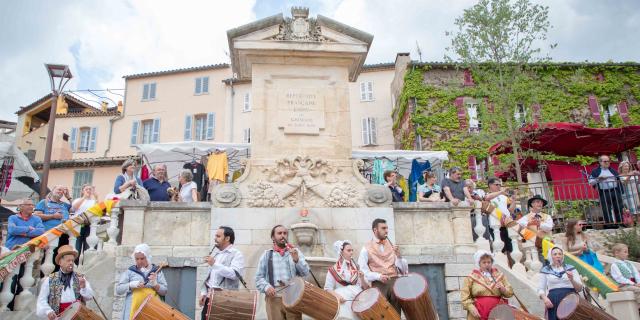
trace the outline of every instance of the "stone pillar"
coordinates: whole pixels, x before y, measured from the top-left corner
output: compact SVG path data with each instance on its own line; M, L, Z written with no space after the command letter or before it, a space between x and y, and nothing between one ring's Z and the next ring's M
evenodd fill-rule
M609 305L607 311L617 319L634 320L640 320L640 316L638 312L638 308L639 308L634 292L628 291L621 291L619 292L614 292L607 294L607 301Z
M41 266L41 270L45 277L49 276L54 270L55 269L53 253L54 248L58 247L59 242L59 238L56 238L50 242L49 243L46 250L45 251L45 258L44 262Z
M520 236L516 231L511 228L508 228L508 235L512 242L513 249L511 253L511 256L514 261L512 268L513 271L525 276L526 276L526 268L521 262L523 254L520 250L519 246Z
M123 223L123 227L122 241L121 245L134 246L143 242L143 232L144 228L145 212L148 202L142 201L135 201L126 200L121 201L120 206L123 210L124 218Z
M457 207L451 206L451 215L450 220L452 223L454 235L454 242L456 246L461 245L471 246L475 247L474 244L472 231L471 226L470 214L471 208L466 206L462 207Z
M35 310L35 299L36 297L32 294L30 289L35 285L36 281L33 276L33 272L34 264L40 257L40 249L31 254L25 264L25 271L23 277L19 281L24 290L15 298L14 309L15 311L26 310L32 309Z
M99 239L97 235L97 229L98 225L97 225L99 218L97 217L92 217L90 225L90 234L87 238L86 242L87 241L89 248L86 250L91 251L96 251L95 246L99 243Z
M112 208L110 215L110 224L107 230L107 232L109 239L105 246L105 251L111 253L115 253L115 247L118 245L116 240L120 232L118 228L118 221L120 213L120 208L118 204Z
M11 286L13 277L19 272L19 266L14 271L6 276L3 282L2 290L0 293L0 311L5 311L9 310L8 305L13 299L14 295L11 291Z
M474 204L475 222L476 224L473 230L474 230L478 237L475 242L478 248L478 249L482 249L488 251L491 249L489 241L483 237L486 229L482 222L482 214L480 209L481 205L481 202L476 200Z

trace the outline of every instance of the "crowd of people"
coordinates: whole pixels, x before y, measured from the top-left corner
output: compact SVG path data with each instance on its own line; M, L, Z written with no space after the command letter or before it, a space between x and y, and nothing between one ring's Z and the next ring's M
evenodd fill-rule
M491 241L499 236L504 243L503 251L509 258L514 245L507 230L515 225L525 240L533 239L540 250L542 239L550 239L554 221L544 210L548 202L538 194L527 200L527 214L522 215L516 205L517 193L504 188L501 179L491 177L487 182L487 192L477 188L473 180L462 180L462 170L454 166L439 186L435 173L428 170L423 171L424 184L417 185L417 200L427 202L449 202L455 206L465 206L480 201L491 205L493 212L483 212L481 222L488 226L490 216L496 217L501 225L499 235L494 235L491 227L481 236ZM409 272L407 263L396 246L389 242L387 222L376 218L372 224L372 239L364 245L356 257L352 241L346 240L335 241L334 247L338 260L328 269L324 290L336 296L341 305L340 316L347 318L357 318L350 306L357 294L368 287L376 287L399 313L401 308L392 290L396 277ZM0 247L0 259L14 249L96 204L99 198L92 185L81 185L78 198L72 198L68 187L56 185L47 196L36 204L31 199L23 199L18 206L18 213L9 217L8 234L4 247ZM549 250L544 267L540 271L539 296L547 311L547 319L556 319L557 304L568 294L582 290L583 284L578 270L564 262L565 250L601 272L605 271L595 252L595 245L584 232L584 220L568 220L564 243ZM37 315L42 318L54 319L74 302L93 298L93 290L84 276L74 271L81 253L89 248L88 239L90 227L83 226L74 244L65 233L54 250L55 271L44 280L37 301ZM288 229L276 224L271 231L272 247L264 252L258 262L255 282L257 290L265 294L266 311L269 319L302 319L300 313L284 307L280 292L292 278L308 276L310 268L302 252L288 242ZM506 302L515 292L506 278L494 265L494 253L480 250L473 256L476 267L465 280L461 292L462 304L470 319L486 319L495 306ZM238 290L243 281L245 262L242 252L234 246L235 234L233 228L222 226L215 232L215 246L203 260L209 267L207 276L200 290L199 301L205 316L212 292L220 290ZM166 296L169 286L160 266L152 263L151 248L145 244L139 244L132 253L132 265L120 276L115 292L126 297L123 319L129 319L147 295ZM185 170L179 174L180 189L173 188L167 180L166 165L155 165L150 177L142 181L136 176L137 162L127 159L122 166L122 174L115 178L113 192L118 195L141 187L147 192L151 201L171 201L192 202L201 201L191 170ZM607 221L619 221L618 213L628 206L628 195L636 197L626 184L635 184L629 163L620 163L620 173L608 166L609 158L602 155L599 167L592 172L590 179L602 199L619 198L620 210L616 211L616 202L608 202L612 214ZM611 264L610 274L623 290L633 291L640 296L640 273L628 259L628 247L617 243L612 249L616 261ZM404 201L404 190L397 184L395 171L385 171L384 178L394 201ZM19 280L26 270L23 265L10 283L12 293L18 295L22 289Z

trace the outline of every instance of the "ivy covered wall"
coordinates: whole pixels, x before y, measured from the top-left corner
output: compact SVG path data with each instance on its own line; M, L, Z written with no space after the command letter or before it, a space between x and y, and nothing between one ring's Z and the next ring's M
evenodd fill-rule
M455 65L434 63L409 65L393 116L394 124L393 128L397 147L404 149L414 149L417 133L421 136L423 150L445 150L449 152L450 161L448 165L468 168L468 157L474 156L478 159L487 159L489 146L508 137L506 116L514 116L516 106L507 110L499 110L490 102L498 99L498 91L489 81L485 81L470 69L474 84L465 83L463 70ZM552 64L531 65L513 84L512 96L525 107L524 121L530 123L534 121L533 104L541 105L538 115L540 122L570 122L581 123L591 127L604 127L604 107L626 101L628 108L628 125L640 125L640 64L633 63L615 64L578 64L570 63ZM465 103L472 101L478 103L478 119L482 126L478 133L470 133L467 128L461 128L458 116L458 109L453 101L463 96ZM528 152L526 156L537 159L577 161L590 164L595 159L590 157L569 158ZM600 109L600 122L595 121L588 104L589 95L596 96ZM620 113L616 112L610 118L610 127L624 126ZM509 163L512 155L502 155L501 163Z

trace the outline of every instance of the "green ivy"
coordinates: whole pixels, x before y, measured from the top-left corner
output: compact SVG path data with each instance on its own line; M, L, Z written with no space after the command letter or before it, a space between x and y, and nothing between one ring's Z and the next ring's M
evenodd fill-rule
M501 110L496 106L494 112L490 111L484 100L495 101L498 97L498 89L490 84L493 82L478 76L487 72L472 73L474 78L475 86L462 86L459 81L453 85L436 86L424 84L425 73L437 68L446 70L447 66L417 65L406 73L397 108L393 114L394 120L393 129L403 149L413 149L416 133L420 135L427 146L434 150L445 150L449 152L449 166L459 166L467 169L467 158L472 155L479 159L487 158L489 146L508 138L507 121L504 115L513 115L515 108L509 111ZM604 121L597 123L592 119L590 110L587 105L588 95L596 95L599 105L617 104L621 100L627 100L629 112L630 124L640 124L640 67L636 64L596 64L591 65L541 64L530 66L518 77L512 86L513 90L512 95L526 107L526 122L533 122L532 103L541 104L540 117L543 122L582 122L591 127L604 127ZM482 125L481 133L470 133L460 129L454 100L458 97L467 97L479 100L478 117ZM584 164L594 163L595 157L564 157L527 151L524 155L539 160L552 160L575 161ZM411 100L416 99L417 106L409 116L411 122L416 129L406 133L400 127ZM624 126L620 116L617 112L610 120L611 126L616 127ZM500 155L500 161L505 164L512 163L513 155ZM597 79L599 74L604 75L604 82Z

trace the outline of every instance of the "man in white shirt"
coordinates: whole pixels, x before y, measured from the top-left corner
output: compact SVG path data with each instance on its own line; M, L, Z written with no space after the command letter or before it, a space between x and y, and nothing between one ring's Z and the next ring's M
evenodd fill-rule
M616 228L622 221L622 213L623 209L622 200L622 189L618 172L610 166L610 158L606 155L601 155L599 158L599 166L592 171L589 177L589 184L598 190L600 204L602 209L605 222L605 228ZM613 211L613 217L611 211Z
M48 278L43 279L37 301L36 315L40 318L52 320L57 318L61 314L74 302L85 302L93 298L93 291L88 281L80 274L74 272L74 262L78 255L77 251L69 245L63 245L58 250L55 260L56 264L60 265L60 270L51 274Z
M522 227L530 230L535 233L537 238L536 245L541 245L541 242L544 237L550 237L553 226L553 221L551 216L542 212L542 209L547 205L547 201L539 195L536 195L528 200L529 213L518 220L518 224Z
M358 263L367 281L373 284L372 286L378 288L400 315L401 309L392 289L396 279L400 275L408 273L408 265L406 260L402 257L398 246L393 245L387 237L388 233L388 227L386 221L378 218L373 221L372 227L374 238L363 246L359 256Z
M225 289L228 290L238 290L241 280L245 286L242 276L244 269L244 258L241 252L233 246L235 239L234 231L231 227L220 226L215 233L215 246L212 252L216 253L204 257L205 262L209 265L208 275L201 289L200 296L200 305L204 307L201 314L203 319L207 319L208 308L210 301L209 296L212 291Z

